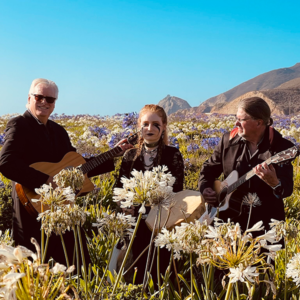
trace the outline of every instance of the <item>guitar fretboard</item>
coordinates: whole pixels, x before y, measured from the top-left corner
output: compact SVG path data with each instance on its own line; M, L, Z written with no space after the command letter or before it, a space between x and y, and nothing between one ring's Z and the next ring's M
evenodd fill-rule
M118 146L106 152L99 155L100 156L95 157L81 166L80 168L84 174L88 173L89 172L97 167L106 161L113 158L114 157L122 151L121 147Z
M250 171L242 176L235 182L232 184L228 186L228 194L234 191L241 185L254 176L255 174L253 170ZM269 166L272 162L272 157L268 159L264 162L268 164Z

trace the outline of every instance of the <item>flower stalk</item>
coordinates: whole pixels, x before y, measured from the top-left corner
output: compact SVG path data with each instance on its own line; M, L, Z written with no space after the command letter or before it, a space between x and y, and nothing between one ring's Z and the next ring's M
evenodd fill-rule
M118 284L122 275L123 270L126 262L128 258L130 251L132 247L133 242L137 232L137 230L139 226L140 221L142 217L142 213L139 213L138 220L129 244L124 258L116 279L112 292L112 295L114 295L116 291Z

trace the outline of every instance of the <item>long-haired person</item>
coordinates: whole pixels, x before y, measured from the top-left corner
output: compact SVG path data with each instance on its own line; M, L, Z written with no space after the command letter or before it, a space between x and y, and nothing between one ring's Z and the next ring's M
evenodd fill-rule
M182 156L180 152L177 148L168 145L167 122L167 116L163 108L157 105L152 104L143 106L139 114L138 125L140 132L140 136L138 146L127 151L124 155L121 166L118 179L116 185L118 187L123 187L120 179L124 176L130 179L130 174L132 170L142 171L151 170L153 167L165 165L171 173L176 179L172 189L175 193L183 190L184 174L184 166ZM146 212L141 221L132 247L133 263L149 244L152 232L147 227L145 220L151 208L146 206ZM139 284L143 282L144 272L146 268L147 255L148 251L145 251L134 265L138 269L135 283ZM160 253L160 272L164 274L169 263L170 256L170 252L163 248ZM157 281L156 257L151 272L154 284ZM136 216L140 207L132 207L124 210Z

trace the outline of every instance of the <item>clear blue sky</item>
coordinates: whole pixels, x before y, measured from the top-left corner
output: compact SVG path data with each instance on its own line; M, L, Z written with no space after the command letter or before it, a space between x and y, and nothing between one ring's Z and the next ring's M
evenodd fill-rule
M0 0L0 115L24 111L29 87L32 80L39 77L47 78L56 82L60 90L59 98L56 105L56 112L68 114L92 114L109 115L139 110L146 103L157 103L168 94L185 99L193 106L197 106L206 99L228 90L237 85L262 73L275 69L292 66L300 61L300 24L299 17L300 1L188 1L154 1L80 0L66 1Z

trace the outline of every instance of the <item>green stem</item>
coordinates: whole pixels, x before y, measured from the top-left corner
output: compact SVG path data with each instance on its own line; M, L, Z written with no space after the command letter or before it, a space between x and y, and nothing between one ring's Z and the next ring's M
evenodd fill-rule
M192 257L192 253L190 253L190 267L191 283L191 300L195 299L193 297L193 270Z
M77 239L76 230L75 226L72 226L73 234L74 232L75 248L76 253L77 267L77 291L79 291L79 281L80 271L79 254L78 242Z
M227 289L225 300L229 300L232 288L232 284L233 283L229 282Z
M287 277L286 273L287 257L287 245L286 241L287 243L286 239L284 239L285 245L285 263L284 261L285 269L285 284L284 282L285 286L284 295L284 300L288 299L287 298Z
M44 245L45 241L45 233L44 229L42 229L41 234L41 264L42 262L44 252L44 248L45 244Z
M209 288L210 290L214 290L214 267L211 263L209 266Z
M113 239L112 246L108 260L108 262L105 269L104 273L101 279L101 281L97 290L95 293L97 294L102 284L106 274L107 270L109 266L112 255L114 249L115 243L115 234L113 234Z
M236 299L239 300L240 300L240 296L238 286L238 282L235 283L236 293Z
M60 232L60 235L63 248L66 261L68 269L70 267L66 248L64 241L63 236Z
M121 277L122 273L123 270L128 257L134 240L135 236L137 232L142 215L142 213L139 213L139 214L136 226L133 233L132 237L129 244L124 258L115 282L115 284L112 291L112 296L115 292Z
M248 219L246 230L248 230L249 225L250 221L250 219L252 211L252 205L250 205L250 209Z
M205 265L204 264L202 269L203 271L203 275L205 283L206 295L207 299L209 299L209 286L210 278L211 277L207 276L207 270Z
M158 290L162 289L161 288L160 271L160 247L157 247L157 274L158 286ZM158 223L158 230L157 234L160 233L160 229L161 213L161 207L159 204L158 210L159 208Z
M47 235L46 243L43 256L42 257L42 262L41 263L43 264L46 257L47 250L49 242L49 239L50 235Z
M166 275L164 279L163 287L163 291L161 291L161 289L158 290L162 292L160 292L160 296L159 299L161 300L166 299L165 296L166 289L167 285L167 281L169 280L171 269L173 258L173 251L171 251L171 254L169 264L167 270Z
M88 285L87 274L87 270L85 260L84 250L83 245L81 233L80 228L77 224L76 228L77 226L77 233L78 235L80 248L82 261L84 270L84 277L86 292L87 295L88 293Z

